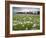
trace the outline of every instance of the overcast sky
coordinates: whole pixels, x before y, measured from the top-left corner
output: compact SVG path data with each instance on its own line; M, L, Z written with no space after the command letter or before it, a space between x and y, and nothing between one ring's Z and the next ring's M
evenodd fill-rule
M35 8L25 7L13 7L13 11L14 13L17 12L29 12L40 11L40 9L39 8Z

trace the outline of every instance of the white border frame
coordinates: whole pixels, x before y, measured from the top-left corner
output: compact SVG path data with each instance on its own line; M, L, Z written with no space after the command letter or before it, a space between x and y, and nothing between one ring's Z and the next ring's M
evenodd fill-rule
M42 11L42 6L32 5L26 5L14 4L10 4L10 34L18 34L29 33L37 33L42 32L42 14L43 16ZM40 8L40 30L31 30L19 31L12 31L12 7L29 7L36 8Z

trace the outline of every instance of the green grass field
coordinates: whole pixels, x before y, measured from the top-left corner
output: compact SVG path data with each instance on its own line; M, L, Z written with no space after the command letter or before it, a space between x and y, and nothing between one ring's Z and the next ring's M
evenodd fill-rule
M17 14L13 16L13 30L33 30L34 29L33 24L34 26L34 18L36 22L36 27L35 27L38 31L40 28L40 16L39 15L35 15L25 14Z

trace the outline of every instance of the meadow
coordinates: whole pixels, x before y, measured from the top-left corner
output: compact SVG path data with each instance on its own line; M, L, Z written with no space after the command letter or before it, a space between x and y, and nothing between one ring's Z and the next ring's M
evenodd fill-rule
M40 28L40 17L41 16L37 15L25 14L17 14L13 16L13 29L14 31L19 30L39 30ZM33 25L36 24L36 26ZM34 21L35 21L35 22L34 23Z

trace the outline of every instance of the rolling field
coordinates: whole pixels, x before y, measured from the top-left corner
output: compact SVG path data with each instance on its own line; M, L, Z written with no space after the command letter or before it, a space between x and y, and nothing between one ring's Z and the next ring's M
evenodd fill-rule
M17 14L13 16L13 30L35 30L33 29L37 30L35 29L39 30L40 28L40 17L41 16L37 15L25 14ZM34 24L35 24L35 25L34 26Z

